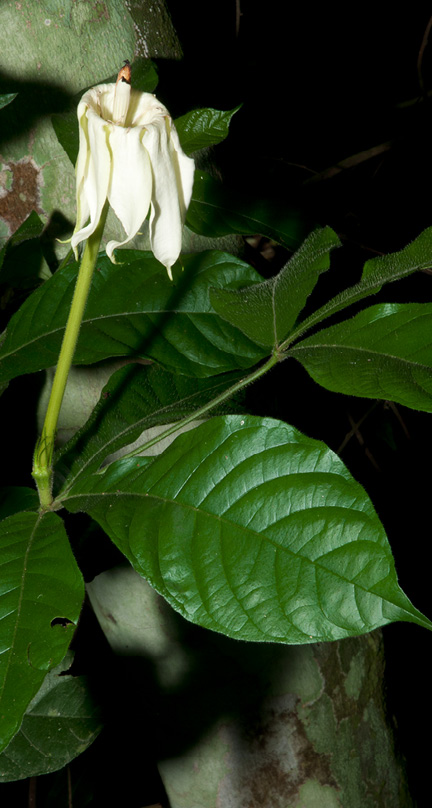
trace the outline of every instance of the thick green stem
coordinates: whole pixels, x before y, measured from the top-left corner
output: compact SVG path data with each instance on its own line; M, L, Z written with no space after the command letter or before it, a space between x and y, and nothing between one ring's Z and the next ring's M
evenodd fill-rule
M52 493L52 462L58 418L75 349L91 283L106 219L107 209L106 204L97 228L87 241L79 271L54 378L42 432L34 453L32 474L38 489L40 502L42 509L50 508L53 502Z

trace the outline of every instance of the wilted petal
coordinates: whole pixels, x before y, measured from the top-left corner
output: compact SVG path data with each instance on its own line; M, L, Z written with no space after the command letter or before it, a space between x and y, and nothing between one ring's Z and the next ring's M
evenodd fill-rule
M140 128L125 129L117 126L112 128L109 138L112 155L112 172L110 184L108 191L108 199L112 207L126 232L127 238L120 242L110 241L106 248L107 255L113 260L113 250L125 244L135 236L146 217L149 209L152 190L152 172L149 156L141 141L142 132Z
M177 179L177 187L178 191L183 223L191 200L194 181L195 165L194 160L188 157L183 151L181 147L177 131L171 121L170 142L171 152Z
M88 224L80 229L76 229L71 240L71 245L75 252L78 244L89 237L95 230L99 223L103 207L106 201L111 172L111 157L107 142L108 134L108 125L90 107L87 112L88 142L89 154L85 166L80 193L80 204L87 207L90 220ZM85 203L82 202L85 196Z
M151 246L155 256L165 266L171 278L171 268L179 256L181 249L183 224L186 210L181 185L181 178L179 165L170 142L170 122L168 118L159 118L149 127L143 141L149 153L153 170L153 188L150 219L150 234Z
M76 186L77 208L77 218L75 231L79 231L89 219L90 212L84 187L85 178L88 173L88 165L90 158L90 148L88 131L87 110L87 105L81 102L78 108L79 130L79 149L76 167Z

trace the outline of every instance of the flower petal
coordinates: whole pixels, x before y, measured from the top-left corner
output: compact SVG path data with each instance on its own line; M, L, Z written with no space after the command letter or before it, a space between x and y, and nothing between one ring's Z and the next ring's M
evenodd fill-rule
M166 108L152 93L140 92L132 90L129 106L129 111L127 121L127 125L136 126L145 126L154 122L156 118L165 116L170 114Z
M171 142L171 121L167 118L157 118L149 128L143 139L144 144L149 152L153 171L153 189L150 219L150 237L152 249L156 258L165 265L171 279L171 268L180 254L182 241L182 232L186 210L186 201L185 197L190 196L191 192L189 172L180 164L179 155L175 148L175 144ZM183 155L185 161L190 161L184 165L193 164L193 160ZM185 189L183 189L183 171L185 175Z
M90 213L87 198L84 192L84 181L88 171L88 163L90 159L90 149L88 132L87 111L87 106L81 102L78 108L79 128L79 148L78 157L75 169L76 175L77 222L76 220L75 232L80 230L88 220Z
M186 155L181 148L180 142L177 131L172 121L170 121L171 128L170 135L170 146L172 153L173 162L176 170L177 182L180 203L182 211L182 218L184 223L192 195L194 180L195 168L195 164L194 160Z
M88 151L83 169L83 163L79 157L78 161L80 173L80 185L77 191L78 203L81 208L80 217L71 240L71 245L76 255L78 244L89 237L95 230L99 222L103 207L106 201L111 172L111 157L107 142L109 126L90 106L85 116L86 122L81 115L80 124L86 138ZM82 227L84 214L90 215L90 221L86 226ZM87 125L87 134L85 130L85 121Z
M124 245L135 236L146 217L149 209L152 191L152 172L149 156L141 141L142 131L139 127L128 129L118 126L113 126L109 137L109 141L112 153L112 174L108 194L109 202L123 226L128 238L119 242L111 241L107 244L106 251L108 256L113 260L113 251L116 247Z

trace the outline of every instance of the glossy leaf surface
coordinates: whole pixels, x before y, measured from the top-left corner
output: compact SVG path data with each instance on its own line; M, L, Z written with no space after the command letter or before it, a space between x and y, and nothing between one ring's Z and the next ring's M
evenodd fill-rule
M366 309L353 318L321 331L297 344L287 353L300 361L314 380L329 390L362 397L391 400L417 410L432 411L432 304L381 304Z
M72 510L86 510L95 518L133 565L186 619L241 640L304 643L337 639L366 632L395 620L408 620L432 629L432 624L414 608L398 586L392 555L383 528L364 489L354 481L340 459L323 444L306 437L293 428L273 419L230 416L215 418L179 438L153 462L141 467L139 459L118 461L103 475L76 485L65 505Z
M26 708L40 687L47 672L63 659L73 635L78 619L84 594L84 584L68 541L62 520L52 512L41 517L34 513L19 513L0 522L0 641L1 655L0 678L0 750L4 749L19 728Z
M202 377L253 366L265 353L213 311L209 298L210 288L230 285L235 288L262 280L260 276L244 262L228 254L213 251L182 257L184 272L176 264L173 283L168 279L166 271L150 252L122 251L115 266L105 255L98 260L74 358L74 364L90 364L112 356L138 356L151 358L176 372ZM31 295L10 322L0 353L0 383L23 373L34 372L56 364L76 279L77 264L73 263L62 269Z
M201 149L217 144L224 140L228 135L230 122L233 116L241 107L237 107L229 111L222 111L210 108L206 108L194 110L176 119L175 124L180 140L182 147L186 154L190 154Z
M64 665L62 662L57 668L47 674L40 689L30 704L25 714L20 729L0 756L0 783L48 773L60 769L85 750L97 736L101 729L100 711L91 696L85 677L64 675Z
M314 287L320 274L328 269L330 264L330 251L341 244L339 239L331 228L323 228L313 232L278 274L260 284L237 290L220 289L211 292L211 301L214 308L224 319L240 328L243 333L258 344L269 347L276 347L288 335Z

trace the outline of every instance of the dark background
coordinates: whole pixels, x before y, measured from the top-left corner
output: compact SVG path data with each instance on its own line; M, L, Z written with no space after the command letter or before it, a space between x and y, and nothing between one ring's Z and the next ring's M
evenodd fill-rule
M290 207L309 225L331 225L344 244L332 260L332 268L318 290L323 300L358 279L365 259L401 248L432 222L430 192L432 176L431 143L432 42L425 47L419 75L418 59L429 16L416 3L386 12L376 2L347 10L304 4L301 9L275 0L260 2L226 0L187 1L169 4L184 53L183 62L159 61L160 88L170 87L170 98L161 93L174 116L194 107L209 106L226 110L244 104L233 120L229 139L213 151L226 187L260 198L275 198ZM335 395L320 389L295 362L278 367L249 397L254 412L281 418L340 453L351 472L366 488L387 531L394 554L401 586L418 608L432 618L432 597L430 589L430 500L431 416L378 402ZM420 808L430 805L429 745L427 739L431 715L429 663L432 635L412 624L396 624L383 629L387 659L387 690L389 713L397 718L399 747L407 759L410 790ZM432 277L426 273L386 288L380 300L425 301L432 300ZM248 258L265 276L274 273L286 257L276 248L265 253L266 242L248 247ZM328 172L346 159L373 149L377 153L353 159L351 167ZM33 447L34 423L28 422L21 436ZM13 394L27 396L27 380L16 380ZM13 483L29 485L29 480L13 479ZM354 424L360 424L356 434L349 436Z
M308 222L331 226L342 238L343 248L332 259L332 268L322 287L322 301L359 278L364 261L379 254L399 250L431 224L432 150L431 104L432 78L432 43L423 42L430 15L421 4L394 6L372 3L339 6L266 2L241 1L241 18L236 20L236 2L206 2L205 23L201 3L188 3L172 13L186 58L178 68L179 83L191 97L192 105L229 109L242 102L244 107L234 116L229 139L215 150L227 186L294 206ZM368 400L335 395L319 389L294 362L292 367L282 366L253 391L253 406L258 413L283 418L311 436L327 442L340 456L370 495L389 536L401 585L419 609L432 616L430 579L431 415ZM407 759L410 792L420 807L430 805L428 733L431 716L429 661L432 647L430 634L410 624L395 624L384 629L387 664L387 693L389 712L397 718L399 746ZM378 300L407 302L432 300L432 276L424 273L386 288ZM352 156L375 149L375 153L330 176L327 170ZM255 253L249 257L263 274L271 274L279 256L268 262ZM349 436L354 424L361 422L358 438ZM197 39L193 19L206 29Z

